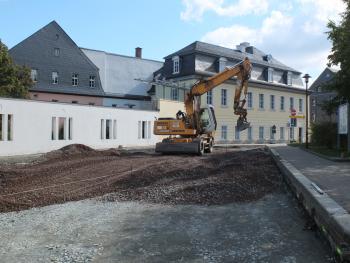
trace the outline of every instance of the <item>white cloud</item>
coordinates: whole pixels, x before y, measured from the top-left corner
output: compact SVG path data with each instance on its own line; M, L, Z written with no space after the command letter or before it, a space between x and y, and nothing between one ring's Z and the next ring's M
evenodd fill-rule
M300 71L311 73L314 78L327 66L327 58L331 48L331 43L329 42L325 33L327 30L327 23L330 19L339 23L341 17L339 14L345 11L345 6L342 0L295 0L286 5L273 5L279 10L270 11L268 16L263 19L257 26L246 26L243 22L225 27L221 27L213 31L207 33L202 37L202 41L216 44L232 48L242 42L248 42L265 52L269 53L282 62ZM270 6L273 2L278 0L270 0Z
M181 19L185 21L195 20L196 21L200 21L205 12L211 11L215 13L220 16L229 16L233 17L238 16L242 16L250 14L265 14L268 10L268 0L238 0L233 3L229 0L229 4L222 0L182 0L184 7L185 5L185 9L180 15Z

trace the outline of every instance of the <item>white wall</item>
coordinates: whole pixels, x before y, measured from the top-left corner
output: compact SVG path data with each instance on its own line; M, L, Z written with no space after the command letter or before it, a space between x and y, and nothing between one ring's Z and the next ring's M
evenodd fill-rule
M7 141L7 132L5 131L3 138L0 142L0 156L6 156L27 154L42 153L57 149L69 144L78 143L84 144L97 149L117 147L120 145L125 146L144 146L153 145L157 142L157 138L153 133L153 121L159 115L158 112L126 109L119 109L107 107L103 107L44 102L27 100L6 99L0 98L0 112L5 118L2 127L6 130L6 121L8 114L13 114L13 141ZM51 136L52 132L52 117L65 117L68 124L68 118L73 118L72 133L72 140L52 140ZM116 120L117 124L117 139L101 139L101 119L107 119ZM146 129L151 133L144 139L140 138L139 125L139 121L147 121L147 125L151 123L151 127ZM65 131L68 133L68 126Z

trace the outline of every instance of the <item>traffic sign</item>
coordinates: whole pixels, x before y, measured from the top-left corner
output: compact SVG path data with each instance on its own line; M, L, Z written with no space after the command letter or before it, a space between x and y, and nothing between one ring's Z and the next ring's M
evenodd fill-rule
M296 115L296 110L295 109L291 109L291 115L294 116Z

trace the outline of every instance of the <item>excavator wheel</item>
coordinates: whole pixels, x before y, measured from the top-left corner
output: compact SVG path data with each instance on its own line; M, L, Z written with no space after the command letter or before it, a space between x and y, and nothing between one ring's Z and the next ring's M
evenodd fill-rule
M213 151L213 140L210 140L210 141L207 148L205 150L206 153L212 153Z
M204 142L201 140L198 144L198 155L201 156L204 154L205 150Z

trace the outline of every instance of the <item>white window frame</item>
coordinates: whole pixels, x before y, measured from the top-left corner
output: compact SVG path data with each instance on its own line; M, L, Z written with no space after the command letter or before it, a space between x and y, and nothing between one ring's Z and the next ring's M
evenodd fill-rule
M270 95L270 108L271 110L275 110L275 95Z
M58 84L58 72L54 71L53 73L52 71L52 84L56 84L54 85Z
M287 85L290 86L292 85L292 73L291 72L287 72Z
M268 82L272 83L274 80L273 76L274 70L273 68L268 68Z
M38 80L38 70L36 69L31 69L31 78L34 83L36 83Z
M286 97L282 96L280 98L280 110L283 111L285 110L285 98Z
M299 112L303 112L303 99L301 98L299 98L299 109L298 107L299 111Z
M60 48L54 48L54 55L55 57L59 57L60 55Z
M171 100L178 101L179 99L179 89L175 87L171 87Z
M227 106L227 89L221 89L221 106Z
M72 76L72 86L78 86L79 82L79 75L77 73L73 73Z
M207 92L207 99L206 97L207 101L207 105L213 105L213 94L212 90L211 90Z
M259 94L259 109L264 109L264 94Z
M263 126L259 126L259 140L264 140L264 127Z
M220 57L219 60L219 72L221 72L225 70L227 63L227 59L224 57Z
M89 87L92 88L96 87L96 76L90 75L89 78Z
M294 102L294 97L290 97L290 110L294 109L295 104L294 106L295 103Z
M253 107L253 94L252 92L248 92L247 95L247 108L252 109Z
M222 125L221 128L221 140L227 140L227 125Z
M173 64L173 74L177 74L180 73L180 60L179 56L176 56L172 58Z
M285 140L285 131L284 127L280 127L280 140Z

